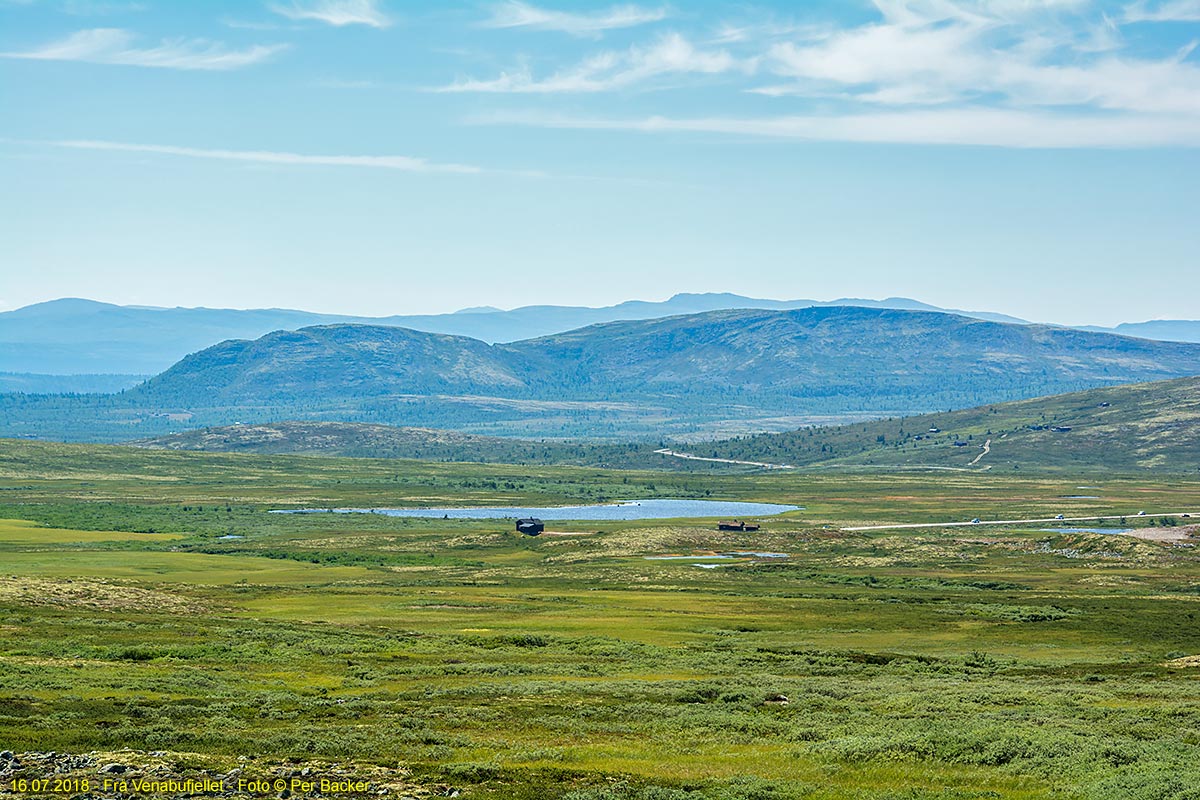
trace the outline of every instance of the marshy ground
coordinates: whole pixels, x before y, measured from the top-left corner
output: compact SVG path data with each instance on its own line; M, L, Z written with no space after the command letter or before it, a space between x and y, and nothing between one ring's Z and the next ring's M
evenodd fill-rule
M169 453L6 443L0 464L0 749L26 755L19 775L34 776L50 751L81 760L80 775L120 760L132 773L186 776L334 769L365 776L392 796L631 798L1188 798L1199 784L1200 704L1200 562L1184 519L1138 519L1135 512L1197 507L1200 485L1188 479L1017 477L988 474L688 474ZM403 519L364 515L274 515L272 507L571 502L655 496L738 499L799 504L807 509L767 520L761 532L717 531L713 520L554 523L556 532L588 535L525 537L501 521ZM1013 526L848 532L846 526L1056 515L1129 515L1121 526L1154 538ZM0 791L11 791L19 771L0 763Z

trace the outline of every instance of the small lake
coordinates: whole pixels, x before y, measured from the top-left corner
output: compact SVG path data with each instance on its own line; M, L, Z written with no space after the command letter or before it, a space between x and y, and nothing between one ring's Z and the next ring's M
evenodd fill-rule
M781 504L679 499L649 499L610 504L573 506L539 507L398 508L277 510L271 513L370 513L402 517L469 519L506 519L532 517L553 521L574 520L636 520L704 517L748 517L769 516L803 509L799 506Z
M711 554L707 555L678 555L656 556L645 556L644 560L662 560L666 561L675 560L684 560L691 561L711 559L731 559L735 557L727 554Z
M785 559L790 558L790 554L784 553L745 551L732 551L727 553L713 554L683 555L664 555L644 556L644 560L667 561L679 561L700 562L717 559L744 559L749 557L771 559ZM694 563L691 565L709 568L721 565L713 564Z
M1129 533L1134 529L1110 528L1091 528L1084 527L1080 528L1054 528L1038 529L1042 532L1069 533L1084 533L1107 534L1124 534Z

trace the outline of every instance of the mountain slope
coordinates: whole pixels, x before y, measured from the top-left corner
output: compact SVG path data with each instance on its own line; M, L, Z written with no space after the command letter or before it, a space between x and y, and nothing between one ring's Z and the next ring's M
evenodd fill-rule
M53 375L22 373L0 373L0 394L18 392L32 394L103 393L118 392L136 385L149 377L145 375L89 375L85 374L65 375Z
M1002 314L949 310L905 298L776 301L724 293L679 294L663 302L629 301L608 307L530 306L504 311L483 306L449 314L403 315L375 318L281 309L158 308L115 305L70 297L0 313L0 372L58 375L111 373L152 374L166 369L186 355L229 339L255 339L273 331L332 324L379 325L474 338L488 343L509 342L556 334L595 324L736 309L789 310L853 305L868 308L948 312L986 321L1020 323L1025 321ZM1087 327L1080 329L1156 339L1200 343L1200 322L1162 320L1138 323L1123 323L1115 328Z
M1186 342L1200 342L1200 321L1186 320L1156 320L1138 323L1123 323L1110 330L1118 334L1160 340L1168 340Z
M1158 342L1038 325L1009 325L941 313L847 307L781 311L721 311L651 321L611 323L506 346L546 369L567 369L583 384L601 391L639 387L664 390L717 388L802 397L904 398L919 395L927 398L926 407L944 404L934 398L974 394L1027 396L1086 385L1137 381L1200 372L1200 346Z
M1109 387L948 412L819 429L807 429L781 434L767 434L711 443L692 449L695 455L805 466L844 466L859 465L997 470L1061 468L1074 470L1129 471L1153 470L1194 474L1200 470L1200 376L1180 379Z
M338 403L352 399L398 392L423 394L445 392L513 390L523 387L510 354L474 339L379 326L333 325L270 333L254 341L240 340L227 341L187 357L168 370L128 394L161 402L203 407L275 404L297 401Z
M121 306L69 297L0 313L0 371L52 374L96 373L154 374L165 369L185 355L229 338L255 338L271 331L338 322L354 322L354 318L279 309L241 310L193 308L164 309Z
M719 311L654 320L608 323L561 334L504 345L388 327L333 325L269 334L255 341L228 341L185 358L170 370L127 393L131 397L198 407L275 405L294 401L338 403L389 394L490 394L511 398L595 400L616 396L645 397L694 393L696 403L718 403L730 397L781 407L799 398L845 398L878 409L970 405L971 398L1006 399L1108 383L1132 382L1200 372L1200 345L1157 342L1043 326L994 323L941 313L838 307L779 311Z
M674 450L707 459L721 458L822 470L860 467L978 471L1055 471L1121 473L1154 472L1195 475L1200 469L1200 377L1118 386L942 413L677 446ZM747 469L734 465L663 456L657 443L638 447L474 436L448 431L348 423L290 422L208 428L129 443L140 448L219 452L292 453L316 455L536 464L569 464L696 471Z
M630 301L607 307L529 306L506 311L487 308L467 309L451 314L397 316L374 318L281 309L152 308L116 305L74 298L49 301L0 314L0 372L55 374L115 373L152 374L165 370L186 355L229 339L254 339L274 331L330 324L373 324L475 338L487 342L508 342L566 331L602 322L655 318L733 308L787 309L848 304L921 310L941 310L910 299L814 301L810 300L774 301L724 294L679 294L663 302ZM1014 318L979 311L979 316L1000 321L1021 322Z
M720 439L735 433L794 429L822 417L825 422L908 414L1051 394L1099 386L1200 374L1200 345L1151 341L1035 325L1010 325L933 312L834 307L781 311L718 311L656 320L617 322L505 345L490 345L473 339L376 326L334 325L270 334L254 341L229 341L192 355L148 382L116 395L75 398L0 398L0 435L48 435L120 441L197 427L291 419L356 422L459 430L504 436L627 439L689 435Z
M470 435L450 431L354 423L299 421L286 421L256 425L237 425L203 429L131 442L131 446L150 449L220 452L249 452L265 454L302 454L332 456L414 459L503 463L560 463L578 459L597 449L593 447Z

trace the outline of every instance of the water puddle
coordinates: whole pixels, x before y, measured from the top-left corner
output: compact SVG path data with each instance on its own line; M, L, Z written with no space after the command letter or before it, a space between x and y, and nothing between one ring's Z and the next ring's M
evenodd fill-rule
M307 514L322 513L369 513L400 517L461 519L509 519L535 517L544 520L631 520L724 517L735 518L769 516L803 509L794 505L729 501L674 499L648 499L636 501L590 505L543 507L455 507L433 508L369 508L276 510L271 513Z
M1105 528L1091 528L1084 527L1080 528L1049 528L1037 529L1041 532L1068 533L1084 533L1107 534L1124 534L1132 532L1133 529Z

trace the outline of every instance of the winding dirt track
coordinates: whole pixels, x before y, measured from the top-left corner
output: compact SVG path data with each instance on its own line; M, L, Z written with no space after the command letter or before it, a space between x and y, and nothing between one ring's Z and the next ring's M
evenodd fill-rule
M975 457L967 466L973 466L979 462L983 457L990 453L991 439L987 439L982 448L982 452Z
M654 451L655 453L687 460L711 462L759 467L769 469L789 470L796 468L790 465L717 458L707 457L702 457L672 450L668 448L663 448Z
M977 522L961 521L934 523L911 523L848 527L840 529L844 531L863 531L952 527L975 527L993 525L1007 525L1037 523L1076 522L1113 520L1158 517L1179 517L1186 514L1192 517L1200 516L1200 511L1193 511L1170 512L1138 515L1137 513L1109 516L1097 516L1062 518L1047 518L1012 520L990 520Z

